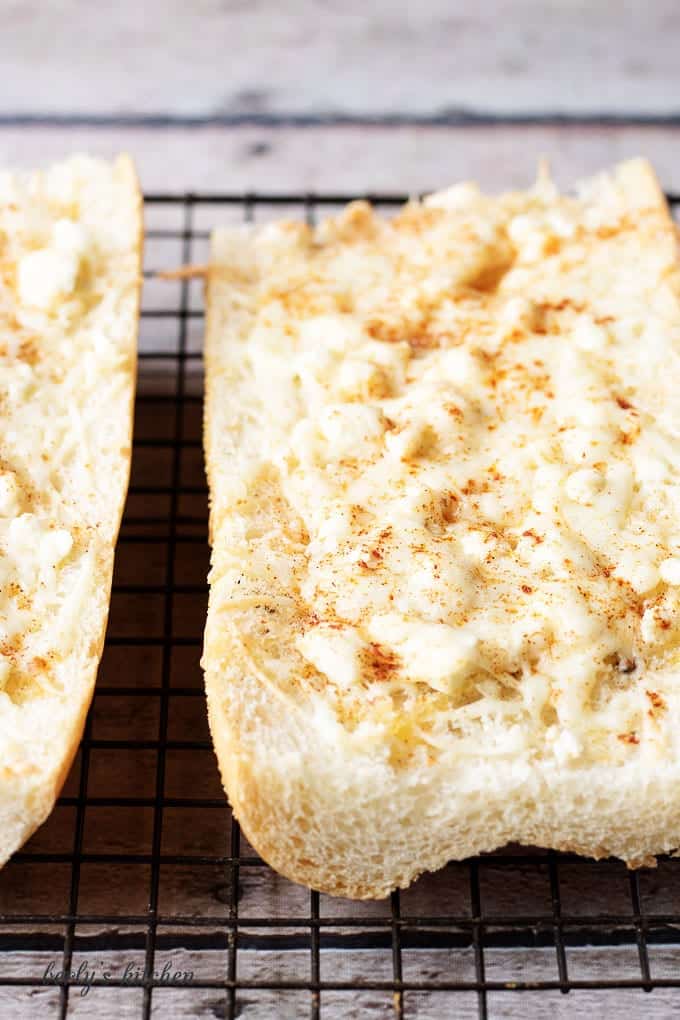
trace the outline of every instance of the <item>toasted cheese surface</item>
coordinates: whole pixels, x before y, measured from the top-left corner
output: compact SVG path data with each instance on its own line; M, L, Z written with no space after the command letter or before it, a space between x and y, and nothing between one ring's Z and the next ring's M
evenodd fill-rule
M139 272L140 221L137 188L128 159L111 164L78 156L45 172L0 175L0 726L4 760L11 758L6 741L21 740L23 723L34 726L34 745L49 741L49 725L57 726L62 710L77 711L66 703L81 684L74 661L97 653L85 643L87 633L96 645L105 620L113 548L127 480L135 357L134 343ZM49 705L49 719L30 712L42 701ZM35 732L38 717L47 727Z
M316 704L332 727L401 761L445 755L551 756L561 767L668 753L679 739L669 719L680 706L680 285L674 229L647 164L631 161L569 197L543 177L531 191L487 197L472 185L459 185L384 220L362 202L313 229L293 222L215 234L209 291L207 452L212 496L212 607L229 642L237 641L247 663L279 693L299 703Z

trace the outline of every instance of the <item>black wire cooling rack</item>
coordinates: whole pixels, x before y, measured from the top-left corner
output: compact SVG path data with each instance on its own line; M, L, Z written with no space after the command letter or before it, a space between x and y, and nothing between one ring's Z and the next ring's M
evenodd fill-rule
M194 1017L254 1020L365 1018L529 1017L598 1015L669 1016L680 1004L680 862L665 858L654 871L628 872L622 864L512 848L467 862L454 864L379 903L352 903L302 889L272 873L243 838L222 794L206 723L199 661L207 592L207 500L200 443L202 318L201 284L194 280L159 281L153 270L206 261L208 229L213 223L289 216L312 218L355 197L342 195L150 195L146 198L148 267L142 316L139 389L131 487L118 550L108 637L94 701L76 763L51 819L0 874L0 1015L11 1017ZM394 207L403 196L373 196L379 206Z

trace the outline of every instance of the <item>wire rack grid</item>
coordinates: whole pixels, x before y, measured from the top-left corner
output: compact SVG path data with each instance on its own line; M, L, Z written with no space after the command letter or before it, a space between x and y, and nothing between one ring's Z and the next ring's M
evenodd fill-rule
M669 857L655 870L629 874L621 864L516 848L448 866L383 902L354 903L303 890L270 871L242 836L221 790L207 727L199 663L207 593L207 497L201 454L202 292L198 280L158 281L153 270L206 261L208 230L213 221L264 220L285 214L312 220L356 195L192 195L147 195L147 264L140 344L140 370L131 486L117 554L109 631L97 687L79 755L51 818L0 874L0 1015L56 1017L203 1017L251 1020L298 1018L403 1018L567 1016L627 1012L632 1016L669 1015L680 989L680 864ZM403 201L403 196L366 196L388 210Z

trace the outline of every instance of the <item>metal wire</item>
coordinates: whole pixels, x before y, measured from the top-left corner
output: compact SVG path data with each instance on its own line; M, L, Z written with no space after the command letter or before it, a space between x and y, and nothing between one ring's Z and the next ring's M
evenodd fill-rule
M66 1020L82 988L138 990L140 1017L173 1014L166 995L175 990L197 997L210 994L211 1014L235 1020L247 995L250 1017L309 1015L313 1020L343 1013L331 996L374 993L376 1006L402 1020L417 1015L411 996L428 995L427 1017L451 1016L450 994L472 995L480 1020L494 1015L490 993L590 991L591 995L622 989L680 988L680 971L655 973L656 950L680 951L680 911L653 906L637 873L625 879L621 864L584 862L570 855L507 851L451 867L440 878L441 901L410 891L369 910L310 893L302 900L289 883L277 879L247 844L219 791L174 795L168 784L174 756L208 755L214 769L210 740L185 726L190 713L204 712L201 684L176 675L178 656L197 663L207 588L202 576L187 579L184 568L206 554L206 483L195 473L201 438L187 426L188 415L200 413L200 351L191 347L190 326L203 318L189 279L178 284L176 306L143 308L138 413L165 425L163 434L138 435L134 456L168 464L166 483L147 469L134 474L119 544L144 565L163 560L156 577L114 579L112 610L128 599L161 600L161 613L154 629L142 611L133 629L109 634L106 653L157 655L156 670L102 678L85 730L75 782L59 800L57 810L73 814L72 831L63 849L30 842L0 874L0 1015L5 997L55 987L54 1009L42 1004L40 1012ZM217 223L221 214L253 220L292 205L299 217L313 223L319 208L330 209L357 195L202 195L147 195L147 213L164 221L146 232L152 244L175 246L176 260L191 264L208 231L195 224L204 206ZM146 902L118 912L118 889L105 890L92 910L84 899L84 877L88 868L146 869ZM166 873L174 867L221 874L210 909L169 909L166 905ZM141 787L116 795L93 788L97 755L105 753L114 772L132 756L145 752L153 763L153 789ZM149 848L91 838L97 812L146 812L150 819ZM178 848L169 841L169 813L193 811L219 832L215 845ZM69 875L62 909L34 906L30 895L12 896L28 867L35 890L49 886L60 868ZM121 969L82 977L75 969L75 957L124 959L127 952L142 961L132 976ZM155 710L129 733L99 726L122 700ZM636 957L636 966L595 972L573 967L601 949ZM602 886L613 880L627 893L605 904L572 893L591 876ZM190 974L168 979L160 971L160 959L180 951L201 962ZM277 901L251 894L242 906L243 887L276 880ZM200 607L195 626L185 624L181 609L186 598ZM298 995L290 1014L272 1004L277 995ZM402 203L405 195L365 196L388 208ZM534 878L544 883L544 900L522 892ZM510 953L521 967L508 978L498 971ZM57 977L44 970L45 953L61 961ZM347 967L357 956L370 962L357 977ZM448 901L450 889L466 870L458 902ZM288 970L284 961L298 959L306 953L307 965ZM157 385L160 365L161 392L144 388L150 378ZM545 964L538 978L530 968L538 958ZM667 860L664 875L673 874L677 865ZM563 895L567 870L571 897Z

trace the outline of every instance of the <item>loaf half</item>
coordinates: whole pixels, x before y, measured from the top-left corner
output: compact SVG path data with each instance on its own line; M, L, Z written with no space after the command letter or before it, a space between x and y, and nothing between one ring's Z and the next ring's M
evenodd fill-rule
M0 173L0 757L0 863L4 863L50 813L79 744L101 654L109 606L114 549L129 477L142 240L141 197L131 160L123 155L112 164L80 156L30 175Z
M514 841L645 864L680 844L680 284L674 227L650 166L637 159L584 183L573 195L561 195L544 173L530 191L489 197L467 183L410 204L390 222L359 202L313 229L293 222L216 232L208 287L206 449L211 501L212 570L204 659L210 723L226 791L249 840L265 859L289 878L327 892L361 898L381 897L428 869Z

